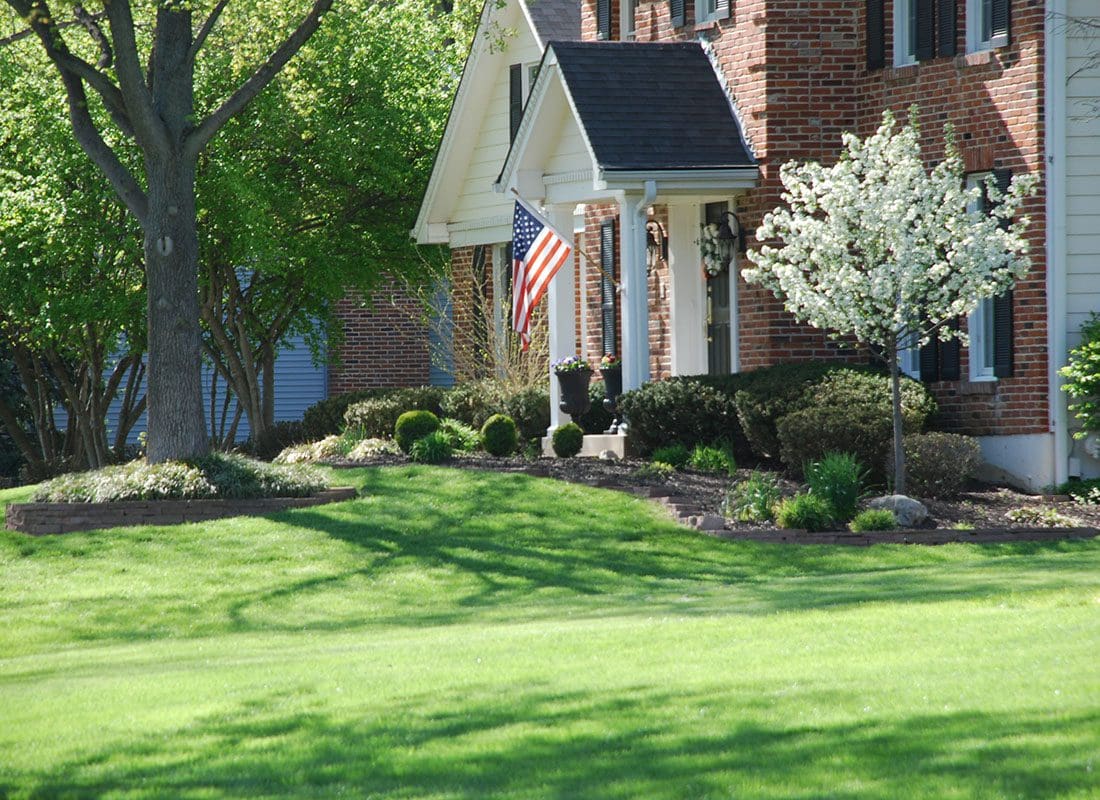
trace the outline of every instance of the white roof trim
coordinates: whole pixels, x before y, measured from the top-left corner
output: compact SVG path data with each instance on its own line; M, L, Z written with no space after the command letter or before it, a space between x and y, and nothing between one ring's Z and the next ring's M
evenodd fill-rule
M478 68L486 54L492 55L491 50L484 46L495 20L506 7L499 4L497 0L486 0L483 5L479 21L451 108L416 221L410 235L420 244L442 243L433 235L432 225L446 224L446 220L432 220L431 213L436 206L446 172L451 163L455 142L464 126L476 123L467 120L464 111L471 94L479 85ZM539 47L543 47L524 3L520 0L508 0L515 3Z
M658 196L666 196L672 194L694 194L716 190L747 190L755 187L759 179L759 169L754 166L721 169L638 170L602 170L595 181L595 188L626 191L640 190L646 181L654 181L657 185Z

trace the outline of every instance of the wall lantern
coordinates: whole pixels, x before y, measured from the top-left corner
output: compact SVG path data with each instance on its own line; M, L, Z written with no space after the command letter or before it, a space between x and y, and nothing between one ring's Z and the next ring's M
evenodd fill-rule
M646 224L646 256L647 274L650 273L660 265L661 261L668 261L668 241L667 232L658 220L649 220Z
M745 252L745 240L741 223L737 215L731 211L725 211L720 216L718 226L717 242L721 261L727 265L732 264L736 254Z

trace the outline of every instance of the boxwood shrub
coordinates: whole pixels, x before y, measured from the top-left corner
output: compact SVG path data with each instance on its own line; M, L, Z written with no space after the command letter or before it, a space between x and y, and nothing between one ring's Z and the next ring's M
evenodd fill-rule
M394 429L394 439L402 451L408 453L415 442L439 429L440 423L439 417L430 411L420 410L403 412L397 419Z
M445 415L478 429L494 414L503 414L512 417L524 439L543 436L550 424L549 391L547 385L522 389L511 389L494 380L488 379L460 384L445 393L440 403Z
M885 477L884 465L892 442L892 418L875 405L857 405L846 407L822 405L791 412L778 420L778 436L780 443L780 461L794 475L801 476L805 465L822 460L829 452L847 452L862 464L870 465L870 480L881 484Z
M638 389L625 393L620 400L620 408L629 422L628 433L632 447L641 455L647 455L657 448L678 444L690 449L699 444L710 444L714 442L727 442L732 446L735 456L739 458L745 453L746 443L737 420L735 408L731 394L707 383L705 376L689 376L648 383Z
M390 391L385 394L350 405L345 413L345 424L347 428L355 428L361 438L382 437L392 436L397 419L402 413L412 410L420 410L429 411L438 416L442 415L441 406L445 391L436 387L417 387Z
M571 422L557 428L552 435L551 443L554 453L561 458L571 458L579 453L583 445L584 431L578 424Z
M481 428L481 435L483 446L488 453L494 456L501 457L510 455L515 452L518 440L516 424L509 416L498 414L490 417Z

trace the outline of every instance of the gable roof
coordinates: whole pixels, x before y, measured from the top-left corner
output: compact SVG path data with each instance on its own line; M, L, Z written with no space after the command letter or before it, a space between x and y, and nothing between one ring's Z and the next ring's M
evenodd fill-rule
M540 44L544 48L549 41L577 40L580 35L580 5L578 0L527 0L523 3Z
M755 166L755 161L748 152L730 102L705 51L698 42L648 43L624 42L554 42L550 44L573 105L598 165L605 171L620 170L716 169Z
M531 37L541 52L550 39L574 39L580 37L580 0L485 0L478 25L449 114L417 218L411 234L418 243L448 243L449 237L446 226L453 208L453 203L467 169L478 132L491 108L489 89L495 80L497 71L506 66L506 47L500 47L501 25L519 25L515 37ZM490 181L484 191L492 192Z

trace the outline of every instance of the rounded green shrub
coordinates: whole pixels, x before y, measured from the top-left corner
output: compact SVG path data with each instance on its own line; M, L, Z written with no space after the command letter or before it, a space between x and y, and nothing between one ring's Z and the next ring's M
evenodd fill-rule
M501 414L494 414L486 420L481 430L482 445L489 454L499 457L510 455L515 451L518 439L516 424L511 417Z
M450 458L453 452L449 437L443 430L435 430L412 442L409 452L410 460L418 463L433 464L438 464Z
M397 419L394 429L394 439L403 452L408 453L414 442L438 430L440 423L439 419L433 412L420 410L413 410L402 413Z
M411 410L422 410L429 411L438 416L441 414L441 404L444 394L443 390L435 387L421 387L417 388L391 390L381 396L358 402L348 407L344 417L346 427L356 429L361 438L378 438L392 436L398 418L403 412Z
M553 432L551 440L552 447L556 455L563 458L571 458L579 453L583 444L584 431L578 424L571 422L559 427Z
M881 483L885 478L884 464L891 446L893 426L891 416L878 407L871 405L858 405L843 407L825 405L800 410L788 414L778 421L777 428L780 445L779 455L783 464L792 474L801 475L805 465L822 460L829 452L849 452L860 462L878 470L870 475L871 480Z
M816 495L810 494L799 494L780 502L776 508L775 515L776 524L780 527L785 528L803 529L809 531L820 531L830 529L833 525L833 510L827 500Z
M317 402L305 410L302 421L302 441L316 441L330 435L339 433L345 425L345 414L349 406L356 403L385 395L392 390L376 388L335 395Z
M897 529L897 520L894 512L888 509L867 509L856 514L849 524L850 531L856 532L885 531Z
M906 460L906 474L910 493L920 497L941 498L957 494L976 473L981 464L981 452L977 440L971 437L951 433L932 432L905 436L903 442Z
M638 389L622 394L619 405L623 416L629 420L628 435L633 449L640 454L651 454L656 448L677 444L690 448L697 444L718 441L731 441L736 451L744 441L737 419L732 394L709 384L701 377L678 377L646 384Z

